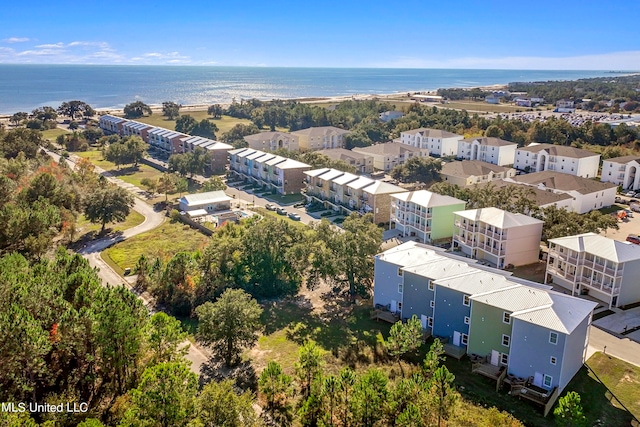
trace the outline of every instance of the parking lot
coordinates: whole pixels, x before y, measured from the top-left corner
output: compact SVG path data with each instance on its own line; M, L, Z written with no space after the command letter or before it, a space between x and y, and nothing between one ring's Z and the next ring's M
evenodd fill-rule
M636 212L632 212L630 216L623 220L618 222L619 230L608 230L600 234L619 241L625 241L629 234L633 234L640 235L640 213ZM629 209L629 204L617 204L622 209ZM620 198L628 203L630 199L636 199L623 196L619 196Z

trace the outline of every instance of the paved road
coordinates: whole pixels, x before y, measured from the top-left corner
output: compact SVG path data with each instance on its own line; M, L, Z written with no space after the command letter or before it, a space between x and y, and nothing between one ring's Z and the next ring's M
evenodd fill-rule
M131 286L101 258L100 252L118 242L153 229L161 225L165 219L164 214L156 211L145 202L136 196L134 199L135 203L133 209L145 217L144 223L126 230L120 235L113 237L109 236L93 241L77 252L87 259L92 267L98 269L98 275L105 286L116 286L122 284L126 285L131 291ZM191 362L191 370L196 374L200 375L202 365L206 363L211 356L204 350L185 340L184 345L190 344L189 351L185 357ZM136 194L141 190L134 186L114 177L108 177L108 180ZM138 295L151 314L155 311L155 302L148 294ZM75 168L75 159L68 159L69 166ZM58 162L59 156L52 152L47 153ZM96 167L96 173L105 173L101 168Z
M640 367L640 344L627 338L620 338L594 326L590 326L589 343L587 351L587 360L595 351L603 351L606 345L606 354L613 356Z

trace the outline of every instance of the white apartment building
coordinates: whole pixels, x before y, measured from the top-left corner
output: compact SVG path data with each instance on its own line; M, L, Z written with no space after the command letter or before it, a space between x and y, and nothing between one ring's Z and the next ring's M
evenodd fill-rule
M516 214L492 207L480 209L476 209L454 212L454 229L452 242L454 249L458 248L464 253L474 259L487 261L498 268L504 268L509 265L518 266L531 264L537 262L539 257L543 221L521 214Z
M527 172L533 172L550 171L579 176L586 178L593 178L597 176L600 159L600 155L589 151L568 146L563 146L550 144L532 143L529 146L517 149L515 154L514 167L519 170Z
M518 183L534 187L540 190L552 192L558 194L565 194L571 196L572 200L568 210L580 213L586 213L592 210L608 207L614 204L617 188L615 184L609 183L605 183L577 176L546 171L516 176L511 178L506 178L505 181Z
M503 139L490 137L475 138L463 139L458 142L458 148L457 157L466 160L477 160L501 166L513 165L514 161L517 144Z
M610 308L640 302L640 245L618 241L593 233L586 233L578 235L563 237L549 240L549 251L545 279L545 283L552 283L568 289L572 295L587 294L605 303Z
M299 150L304 151L313 151L326 149L343 148L345 144L344 137L349 131L332 126L326 126L322 127L313 127L299 130L289 133L292 137L296 138L298 142Z
M613 183L617 186L619 185L626 190L640 190L640 156L623 156L621 157L611 158L603 161L601 181Z
M463 136L441 130L422 128L401 132L400 142L404 144L428 151L430 155L442 157L445 156L456 156L458 152L458 142L463 139Z
M373 164L373 168L377 170L390 171L396 166L404 164L412 157L429 157L429 153L425 150L395 142L390 142L386 143L376 144L366 147L356 147L351 150L355 153L371 157Z
M462 187L478 184L486 183L507 178L515 177L517 172L514 168L510 168L496 165L476 160L462 160L464 161L443 162L442 168L440 174L442 180L450 184Z

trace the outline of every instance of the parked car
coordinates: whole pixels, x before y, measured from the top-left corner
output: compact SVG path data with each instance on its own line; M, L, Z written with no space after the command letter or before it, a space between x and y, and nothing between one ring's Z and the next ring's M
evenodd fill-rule
M624 209L624 211L627 215L628 216L626 217L633 218L633 212L629 209Z
M287 213L286 209L279 207L276 209L276 213L280 215L287 215Z
M296 213L290 213L289 212L288 217L293 220L300 221L301 219L300 215Z
M626 239L626 241L636 244L640 245L640 237L634 234L629 234Z
M640 204L635 203L630 205L630 210L634 212L639 212L640 214Z
M624 195L628 197L633 197L635 196L635 192L633 191L629 191L624 194Z
M638 203L638 199L630 199L628 202L631 204L632 203Z
M276 211L277 208L278 207L270 203L267 203L265 206L266 209L270 211Z
M615 199L615 203L621 204L625 205L630 203L625 199L617 197Z

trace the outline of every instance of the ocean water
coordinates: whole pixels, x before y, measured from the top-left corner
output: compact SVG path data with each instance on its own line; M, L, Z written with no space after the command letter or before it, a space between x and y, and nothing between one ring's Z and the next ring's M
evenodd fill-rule
M261 99L338 96L360 94L381 94L455 87L475 87L521 81L572 80L591 77L614 76L606 71L478 70L458 69L301 68L247 67L143 66L69 65L18 65L0 64L0 114L12 114L19 111L30 111L38 107L48 105L55 108L65 101L82 100L97 108L120 108L133 101L140 100L150 105L160 104L164 101L174 101L184 105L224 103L242 99L255 98Z

